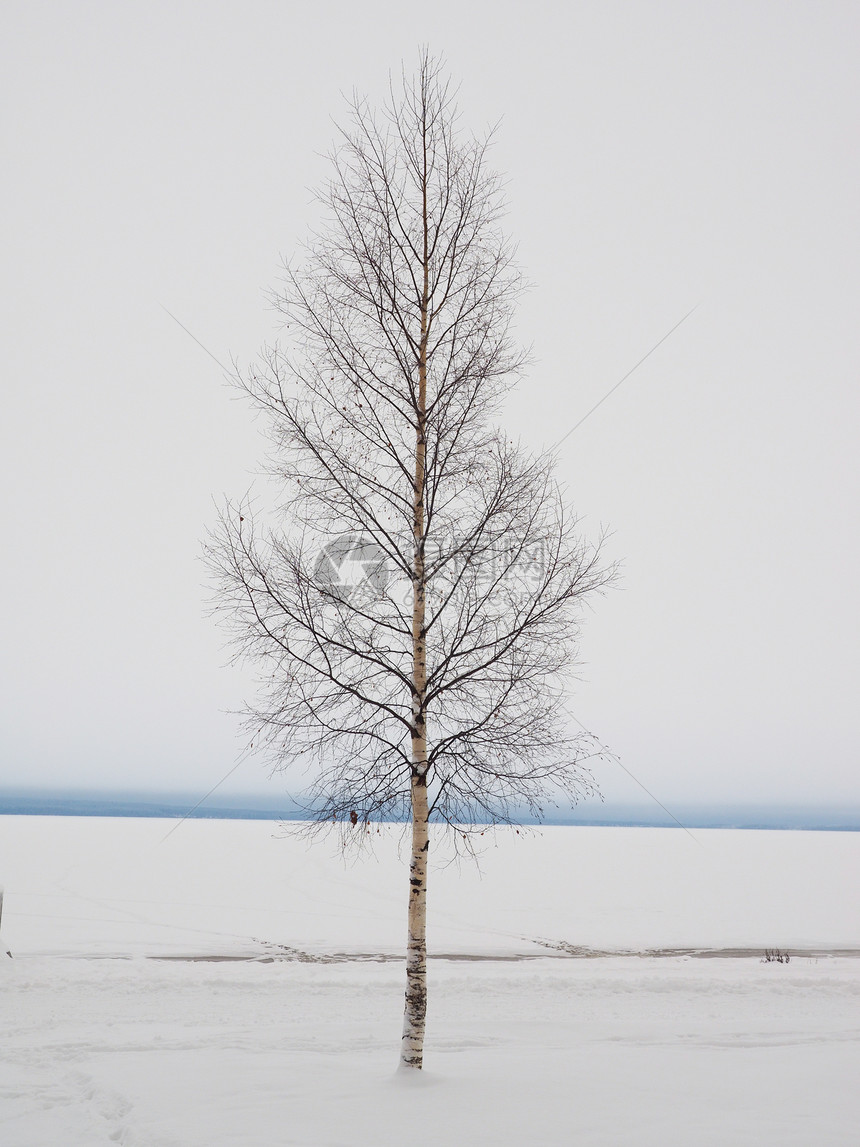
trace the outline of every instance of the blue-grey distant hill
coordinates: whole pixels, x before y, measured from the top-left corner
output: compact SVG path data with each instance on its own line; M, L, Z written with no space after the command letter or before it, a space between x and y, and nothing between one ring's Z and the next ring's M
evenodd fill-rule
M214 794L202 801L200 793L81 790L8 789L0 789L0 815L83 816L216 819L289 820L302 819L302 809L294 799L280 794ZM678 827L678 821L687 828L720 828L860 831L860 806L810 806L670 804L675 820L655 804L626 804L592 801L573 808L547 808L543 823L557 825L656 827ZM519 823L536 824L536 818L524 813Z

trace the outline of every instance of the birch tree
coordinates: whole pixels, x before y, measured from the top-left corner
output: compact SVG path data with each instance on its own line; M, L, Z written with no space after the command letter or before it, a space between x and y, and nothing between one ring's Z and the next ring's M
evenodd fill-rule
M422 1068L426 1011L426 903L432 821L463 834L537 813L554 793L574 800L590 787L588 742L570 735L564 716L583 602L610 579L596 545L583 542L554 475L552 459L521 450L493 422L501 400L523 373L524 359L509 329L522 281L500 224L504 209L501 180L487 164L487 142L462 131L451 87L437 61L424 54L414 77L404 76L380 111L356 98L331 157L330 178L320 193L324 222L274 294L284 333L239 380L272 436L271 466L285 492L279 518L266 527L245 503L227 504L208 548L219 582L217 603L232 626L238 654L260 665L261 691L248 719L257 744L279 767L303 760L309 764L308 817L358 835L377 819L411 822L406 983L401 1065Z

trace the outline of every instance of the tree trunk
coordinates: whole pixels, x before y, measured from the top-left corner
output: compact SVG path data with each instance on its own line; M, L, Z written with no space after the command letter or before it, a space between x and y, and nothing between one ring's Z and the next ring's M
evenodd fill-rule
M413 610L412 774L411 779L412 840L409 883L407 958L407 979L400 1067L418 1069L422 1067L427 994L426 983L426 900L429 841L427 773L428 768L425 706L426 686L425 604L423 482L424 453L423 420L419 417L419 438L416 453L415 539Z
M429 841L427 777L428 766L425 705L427 676L425 622L426 597L425 556L425 494L427 358L429 292L426 126L425 118L424 131L423 238L423 289L421 301L421 333L419 346L415 460L413 496L413 594L412 640L413 650L412 697L412 765L411 788L412 836L408 912L407 979L400 1067L422 1069L427 996L426 977L426 896Z
M407 979L401 1052L401 1068L422 1069L427 996L426 977L426 881L429 846L427 786L424 777L412 775L412 842L408 915Z

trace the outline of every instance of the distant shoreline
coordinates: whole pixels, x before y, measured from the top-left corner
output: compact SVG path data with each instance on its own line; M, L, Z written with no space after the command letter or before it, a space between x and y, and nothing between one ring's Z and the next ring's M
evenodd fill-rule
M304 819L304 813L290 798L265 794L214 795L199 804L200 794L169 792L146 793L87 790L54 790L0 789L0 815L37 816L121 817L176 819L197 819L289 821ZM816 806L712 805L677 804L670 809L684 827L691 829L717 828L763 830L860 831L860 807ZM547 825L680 828L659 806L589 803L570 810L551 809L540 823ZM524 813L519 824L537 824L537 819Z

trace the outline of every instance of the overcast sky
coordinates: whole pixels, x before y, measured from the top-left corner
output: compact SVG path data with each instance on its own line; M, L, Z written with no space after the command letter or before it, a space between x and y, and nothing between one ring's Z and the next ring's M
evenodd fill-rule
M509 229L532 287L519 313L519 335L535 349L530 378L507 408L506 425L530 446L548 445L582 417L692 306L698 309L562 446L559 471L589 534L611 528L610 554L623 561L623 580L586 621L576 712L663 801L860 801L860 664L858 435L860 358L860 8L854 3L350 3L7 3L3 20L3 339L2 770L0 784L200 789L201 795L230 769L241 746L231 715L249 692L250 675L226 667L222 637L208 617L200 545L217 497L243 494L254 482L266 444L213 361L162 310L168 307L217 358L248 361L276 328L264 294L317 217L309 190L321 177L345 91L382 96L389 69L414 64L420 43L446 55L467 124L478 132L500 120L493 161L509 177ZM227 782L237 790L280 791L253 759ZM639 794L618 768L597 775L609 797L634 800Z

